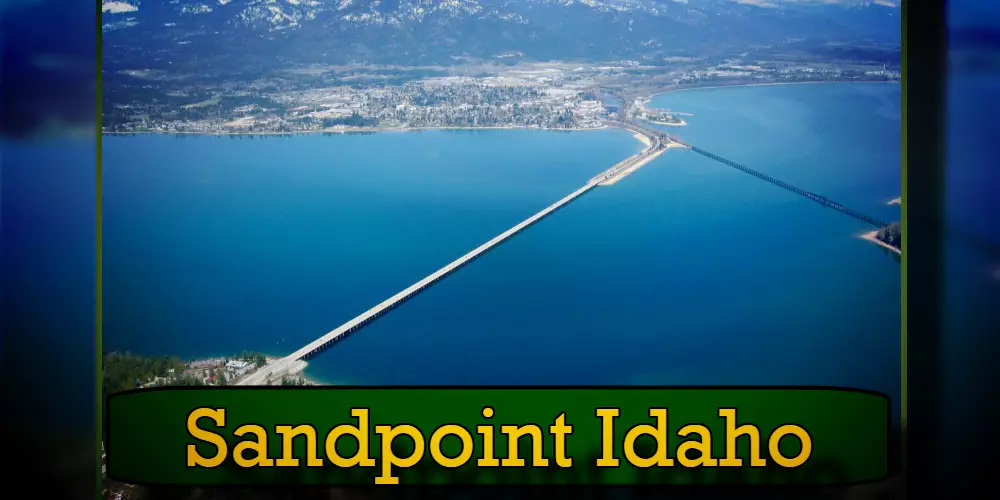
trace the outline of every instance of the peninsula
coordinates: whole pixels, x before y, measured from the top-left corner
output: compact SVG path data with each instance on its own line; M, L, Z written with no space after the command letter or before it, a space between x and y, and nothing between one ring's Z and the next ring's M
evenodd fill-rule
M901 224L897 221L881 229L865 233L861 237L866 240L876 244L901 256L901 247L902 243L901 230Z

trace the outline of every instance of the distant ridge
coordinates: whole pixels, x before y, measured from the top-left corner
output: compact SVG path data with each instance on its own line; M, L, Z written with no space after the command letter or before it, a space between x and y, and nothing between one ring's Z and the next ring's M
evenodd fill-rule
M842 41L857 40L898 43L900 35L899 8L872 1L744 0L451 0L446 2L417 0L105 0L103 17L105 56L110 66L162 69L189 66L224 71L244 67L272 67L291 64L333 64L364 61L387 64L451 64L457 56L490 59L504 53L520 53L533 60L570 59L609 60L699 54L720 48L779 43L791 38Z

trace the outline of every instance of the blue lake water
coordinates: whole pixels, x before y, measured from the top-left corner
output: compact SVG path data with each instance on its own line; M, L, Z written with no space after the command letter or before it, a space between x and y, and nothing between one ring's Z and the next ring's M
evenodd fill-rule
M619 183L598 188L314 359L307 373L328 382L364 384L815 384L865 387L898 396L900 384L900 265L881 249L857 238L865 224L689 151L671 150ZM308 135L266 139L157 136L104 137L104 349L194 357L254 350L283 355L327 332L582 185L590 178L643 146L623 130L572 132L508 131L393 133L357 136ZM897 220L900 210L885 203L900 194L899 86L858 84L756 87L678 92L658 96L652 104L692 113L685 128L670 129L683 139L882 219Z

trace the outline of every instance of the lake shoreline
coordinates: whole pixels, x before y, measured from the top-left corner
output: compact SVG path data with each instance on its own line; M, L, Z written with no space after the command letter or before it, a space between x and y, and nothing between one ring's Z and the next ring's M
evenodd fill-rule
M858 236L862 239L876 244L881 247L896 253L896 254L901 256L901 249L895 247L883 241L877 237L878 229L873 231L867 232Z
M229 362L235 361L240 364L240 356L204 356L191 358L183 361L189 372L196 373L203 370L213 374L217 370L223 370L227 376L224 383L212 384L218 380L214 377L205 381L207 385L216 385L224 387L237 385L238 381L254 372L261 367L273 364L284 358L284 356L249 352L250 356L262 356L264 364L248 369L237 366L228 366ZM300 360L289 369L287 373L278 379L273 381L270 385L285 385L286 381L288 385L311 386L333 385L304 374L308 364L305 360ZM155 380L147 386L154 385L159 381ZM239 370L239 373L234 373L233 370Z
M213 132L191 131L161 131L157 130L139 131L102 131L102 135L177 135L226 136L291 136L317 134L357 134L395 132L415 132L441 130L464 131L495 130L529 130L567 132L578 132L604 130L617 127L603 125L599 127L554 128L519 126L483 126L469 127L447 126L415 127L339 127L314 130L309 130L282 132L269 131L265 132Z
M818 84L898 84L901 82L895 81L885 81L881 80L863 81L827 80L825 81L809 81L787 82L751 83L742 83L726 84L706 86L691 86L672 88L656 92L648 96L649 100L657 96L662 94L686 91L719 89L745 87L759 87L772 86L795 85Z

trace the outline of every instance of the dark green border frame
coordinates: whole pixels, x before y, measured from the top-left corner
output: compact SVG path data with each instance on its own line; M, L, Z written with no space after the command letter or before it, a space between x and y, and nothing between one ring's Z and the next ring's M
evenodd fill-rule
M901 289L901 411L900 460L904 471L914 467L926 471L934 470L934 455L938 450L933 434L940 419L940 387L941 269L941 249L945 139L944 108L947 67L946 5L944 0L901 0L901 222L902 226ZM102 0L96 0L96 7L96 186L95 339L96 451L96 497L102 499L103 479L101 470L104 424L103 420L104 404L102 390L103 368L102 221L103 206L102 154L103 32ZM908 278L908 268L920 269L919 286L911 287ZM916 420L910 418L909 407L921 407L921 413ZM922 370L911 374L909 367L915 360ZM912 452L921 458L920 463L906 459ZM909 199L919 200L915 210L910 210ZM921 390L911 395L908 390L911 383ZM908 327L913 324L915 336L911 340ZM931 475L924 475L920 480L929 480ZM915 108L910 107L909 102L919 103ZM910 342L919 339L916 345Z
M221 391L242 393L263 391L342 392L409 391L414 389L440 391L512 391L527 392L555 390L577 392L593 391L636 392L670 391L677 392L726 392L749 391L786 392L818 392L863 395L880 399L885 406L885 419L881 424L886 439L882 465L884 474L874 479L858 480L818 484L801 483L783 484L760 483L736 484L731 483L711 484L684 483L636 486L689 490L704 488L735 488L755 490L788 489L803 491L817 491L827 488L841 488L879 483L893 474L893 421L892 400L887 394L873 390L837 386L791 385L770 386L764 385L729 385L707 386L690 385L664 386L585 385L577 386L555 386L551 385L523 386L513 385L465 386L415 385L411 386L295 386L283 388L279 386L232 386L224 388L208 386L166 386L127 390L110 395L105 402L105 435L111 436L110 411L113 400L135 394L148 394L152 392L200 392ZM209 483L179 485L183 488L252 488L256 489L309 488L313 489L378 487L371 484L315 484L281 483L237 484L229 485ZM493 488L515 486L510 484L481 484L473 483L439 484L424 483L404 485L405 487L432 488ZM523 486L541 488L585 487L590 488L627 488L632 486L610 483L598 484L532 484ZM172 483L148 482L132 483L146 487L165 488L174 487ZM725 407L711 404L705 407Z

